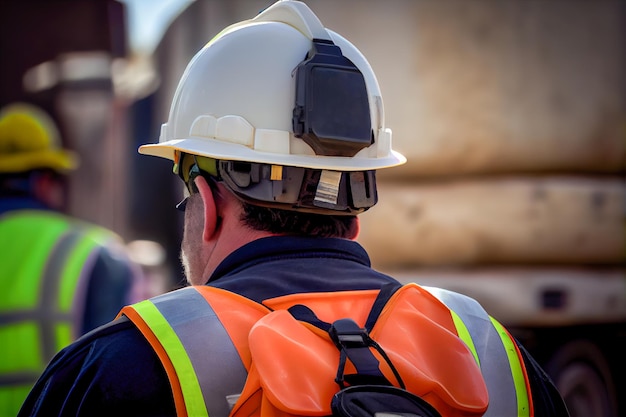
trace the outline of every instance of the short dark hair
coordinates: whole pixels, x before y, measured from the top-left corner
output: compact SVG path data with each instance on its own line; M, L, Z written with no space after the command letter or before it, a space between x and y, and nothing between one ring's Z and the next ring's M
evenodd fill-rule
M287 210L258 206L242 202L243 211L241 219L249 228L274 233L281 234L304 235L314 237L327 237L350 238L354 229L356 220L356 216L352 215L327 215Z

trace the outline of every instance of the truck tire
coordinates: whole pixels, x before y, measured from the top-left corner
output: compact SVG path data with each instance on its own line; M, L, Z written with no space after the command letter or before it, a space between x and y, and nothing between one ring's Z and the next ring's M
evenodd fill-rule
M565 401L571 417L586 416L611 417L618 417L615 388L608 364L599 348L590 341L582 340L576 340L568 343L556 351L545 367L546 372L550 375Z

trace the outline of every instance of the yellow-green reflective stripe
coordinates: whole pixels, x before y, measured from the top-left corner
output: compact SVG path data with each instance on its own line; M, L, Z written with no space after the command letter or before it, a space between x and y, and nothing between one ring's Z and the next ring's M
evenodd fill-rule
M530 411L529 402L525 378L517 351L515 345L502 325L492 317L490 317L491 322L498 333L501 339L509 361L511 373L513 378L517 401L518 417L530 416Z
M74 339L72 329L72 325L69 323L58 323L55 327L54 332L55 330L55 339L56 343L55 347L57 351L59 351L64 348L71 343Z
M466 344L470 350L474 357L476 362L480 368L480 363L478 355L473 341L469 331L462 320L458 314L451 310L450 310L453 321L457 331L458 335Z
M180 340L173 329L159 311L157 307L149 300L145 300L134 305L134 308L149 325L150 328L163 347L172 363L178 377L181 382L180 384L187 412L189 416L208 417L208 414L199 383L191 362Z

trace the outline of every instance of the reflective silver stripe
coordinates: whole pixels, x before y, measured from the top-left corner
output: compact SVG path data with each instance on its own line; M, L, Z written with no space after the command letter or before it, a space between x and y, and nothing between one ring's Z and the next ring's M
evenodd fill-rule
M76 244L82 236L81 232L74 230L61 237L54 248L50 253L47 261L42 280L41 293L40 297L41 303L39 307L41 316L41 325L42 345L44 360L50 360L58 350L58 345L65 345L71 341L57 341L56 326L60 321L65 321L68 325L72 325L72 317L70 313L60 311L58 302L61 283L63 276L62 272L68 260L69 255Z
M227 417L230 412L230 407L227 397L241 393L247 377L247 372L235 347L226 330L205 298L193 286L152 298L152 302L174 330L185 349L181 354L187 354L193 366L202 390L204 400L207 406L210 417ZM181 384L185 383L184 378L179 378Z
M459 316L466 326L472 338L480 362L480 366L489 394L489 406L484 416L490 417L517 416L517 400L515 384L510 371L511 365L499 335L492 323L489 316L482 306L475 300L467 296L444 289L424 286L423 288L431 293Z

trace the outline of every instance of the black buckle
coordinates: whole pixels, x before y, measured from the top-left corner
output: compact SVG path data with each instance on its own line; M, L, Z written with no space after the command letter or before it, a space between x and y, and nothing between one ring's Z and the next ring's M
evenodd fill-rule
M341 388L345 388L344 381L351 385L363 385L368 384L389 386L391 384L379 369L379 362L370 350L370 347L378 348L377 344L371 339L366 329L362 329L351 319L346 318L335 321L331 326L328 332L332 340L340 352L340 358L337 375L335 381ZM345 374L345 367L346 359L350 360L356 369L356 374Z
M328 332L331 338L339 350L344 349L362 347L368 347L370 339L366 329L359 328L357 324L351 319L341 319L334 322Z

